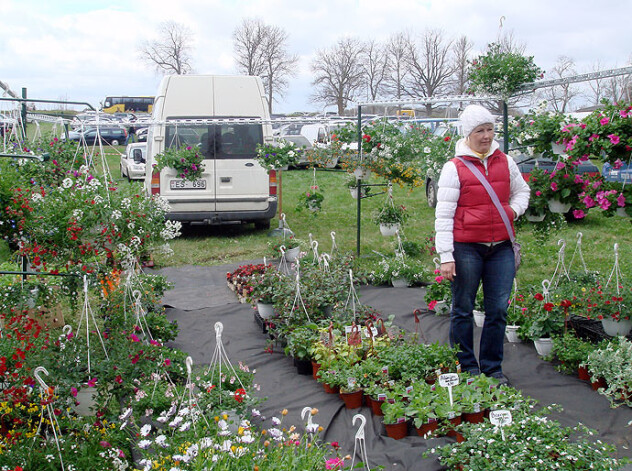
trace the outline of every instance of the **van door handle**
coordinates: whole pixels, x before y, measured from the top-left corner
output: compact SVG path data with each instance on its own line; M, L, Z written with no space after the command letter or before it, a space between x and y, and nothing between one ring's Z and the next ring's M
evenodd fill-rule
M245 166L249 167L253 167L254 165L255 164L251 162L247 162L246 164L245 162Z
M220 177L220 182L223 183L230 183L231 181L231 177Z

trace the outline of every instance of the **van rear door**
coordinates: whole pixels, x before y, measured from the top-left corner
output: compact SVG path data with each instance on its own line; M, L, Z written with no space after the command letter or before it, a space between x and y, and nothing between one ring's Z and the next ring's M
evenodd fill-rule
M165 148L179 148L189 146L199 149L204 155L204 170L201 178L195 181L188 181L178 177L174 169L167 168L163 169L161 180L161 194L168 199L176 211L189 213L200 212L214 212L216 191L215 184L215 168L213 154L208 148L208 138L207 127L188 124L170 124L166 126L165 141Z
M263 144L262 124L238 120L233 123L226 123L215 126L215 134L218 139L218 144L215 150L215 163L216 211L221 212L244 211L266 211L269 206L269 187L267 171L260 166L255 157L257 144Z

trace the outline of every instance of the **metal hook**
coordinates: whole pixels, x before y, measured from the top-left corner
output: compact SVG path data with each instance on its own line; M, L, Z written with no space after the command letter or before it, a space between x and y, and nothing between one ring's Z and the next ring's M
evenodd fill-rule
M188 356L185 361L187 372L190 375L192 372L192 367L193 361L191 356Z
M366 425L366 417L361 414L357 414L353 416L352 421L352 425L355 425L357 420L361 421L360 422L360 425L355 435L355 439L359 439L364 440L365 436L364 430Z
M40 377L40 374L43 373L48 377L49 373L46 368L42 366L37 366L34 371L34 375L41 388L45 391L48 390L48 386L44 380Z
M302 420L306 420L305 414L306 415L307 413L307 425L308 427L312 425L312 412L311 414L312 408L310 407L304 407L301 412L301 416Z
M134 302L136 303L140 303L141 294L140 290L134 290L132 293L132 297L134 298Z
M67 337L72 333L72 326L68 324L65 324L62 330L63 334Z
M577 235L578 238L577 243L580 244L581 244L582 239L583 235L583 233L582 232L578 232Z
M216 340L218 344L221 340L221 336L223 331L223 324L220 322L216 322L214 328L215 328L216 336Z

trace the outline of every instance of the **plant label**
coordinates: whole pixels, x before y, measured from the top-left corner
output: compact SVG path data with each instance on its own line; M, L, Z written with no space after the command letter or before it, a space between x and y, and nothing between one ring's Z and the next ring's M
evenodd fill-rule
M382 367L382 370L381 370L383 374L388 375L388 366L386 366Z
M439 375L439 385L442 387L453 387L459 384L459 378L458 374L454 373L448 373L444 374Z
M508 425L512 423L512 416L510 410L496 410L494 411L490 411L490 415L489 417L490 421L493 425L502 427Z
M383 393L381 393L377 395L377 400L380 401L386 401L387 397L387 395Z
M399 424L406 422L406 418L405 417L401 417L396 419L396 423Z
M407 386L405 390L407 394L408 394L412 393L413 389L413 386L411 385L409 386Z

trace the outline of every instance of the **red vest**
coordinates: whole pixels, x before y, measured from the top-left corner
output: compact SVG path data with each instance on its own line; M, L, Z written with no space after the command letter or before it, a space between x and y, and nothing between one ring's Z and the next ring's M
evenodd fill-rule
M498 211L485 188L474 174L460 161L460 160L456 159L451 160L455 163L460 183L460 193L454 218L453 236L455 242L472 243L484 243L504 241L510 239L505 225ZM510 187L510 175L507 156L498 149L487 160L487 171L480 159L469 156L462 156L462 158L469 160L480 170L487 179L496 193L504 209L513 228L513 212L509 205Z

